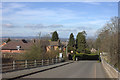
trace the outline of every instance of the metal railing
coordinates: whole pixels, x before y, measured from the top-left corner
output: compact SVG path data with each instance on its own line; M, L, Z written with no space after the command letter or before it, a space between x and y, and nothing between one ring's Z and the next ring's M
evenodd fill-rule
M46 66L51 65L62 62L62 59L55 58L57 59L52 59L38 60L17 60L13 61L10 63L8 63L2 64L2 72L6 72L18 70L25 69L33 68L38 67Z

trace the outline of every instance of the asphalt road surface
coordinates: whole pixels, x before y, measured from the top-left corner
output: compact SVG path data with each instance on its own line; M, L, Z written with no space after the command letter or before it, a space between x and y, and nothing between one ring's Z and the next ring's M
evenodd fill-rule
M69 64L59 67L52 69L42 72L27 76L23 77L24 78L108 78L108 74L107 76L106 72L103 67L101 63L99 63L96 61L76 61L76 62Z

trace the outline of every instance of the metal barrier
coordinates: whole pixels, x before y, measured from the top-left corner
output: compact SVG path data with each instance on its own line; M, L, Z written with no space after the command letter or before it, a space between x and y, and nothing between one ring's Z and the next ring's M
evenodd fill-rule
M55 58L57 59L53 59L39 60L16 60L10 63L8 63L2 64L2 72L5 72L17 70L25 69L39 67L46 66L58 63L62 61L61 59Z

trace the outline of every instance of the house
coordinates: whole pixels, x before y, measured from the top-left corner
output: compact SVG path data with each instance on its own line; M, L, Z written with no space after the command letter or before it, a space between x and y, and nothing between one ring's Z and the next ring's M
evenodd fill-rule
M91 50L92 53L95 53L97 50L93 48Z
M62 44L62 41L61 43L59 39L58 41L49 41L49 45L47 47L47 51L55 50L59 49L57 50L61 50L64 51L65 46L66 45Z
M9 42L5 45L3 46L1 50L3 54L4 53L22 53L26 50L29 49L32 44L31 42L27 42L27 41L23 39L21 40L14 40Z
M21 40L14 40L9 42L2 47L2 50L1 48L2 53L23 53L27 50L28 50L33 46L31 45L38 44L39 44L39 40L35 40L35 39L31 41L27 41L23 39ZM45 50L43 51L48 51L55 50L60 49L58 50L63 50L64 46L60 41L61 40L56 41L52 41L40 40L40 43Z

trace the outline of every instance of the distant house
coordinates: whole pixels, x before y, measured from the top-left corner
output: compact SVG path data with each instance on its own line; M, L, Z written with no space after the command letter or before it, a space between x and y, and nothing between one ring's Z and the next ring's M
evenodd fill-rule
M29 49L32 44L31 42L27 42L26 40L14 40L7 43L7 44L3 46L1 50L2 50L2 53L22 53L26 50Z
M93 48L91 50L92 53L95 53L97 50Z
M3 54L4 53L24 53L25 51L30 49L33 44L38 44L39 40L37 40L27 41L23 39L24 40L14 40L9 42L3 46L1 50ZM63 50L64 46L60 41L61 40L57 41L49 41L41 40L42 48L43 46L45 50L48 51L55 50L60 49L58 50Z
M62 50L63 51L65 47L64 43L63 45L62 42L61 43L59 39L58 41L49 41L50 44L47 46L47 51L55 50L59 49L57 50Z

